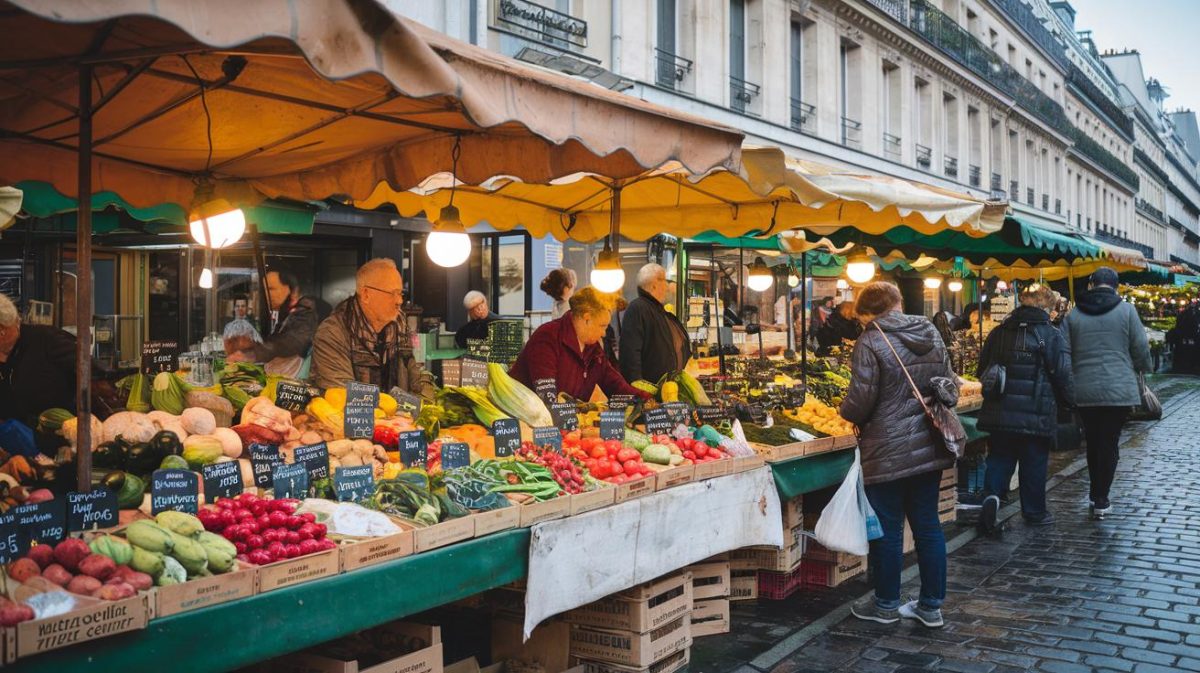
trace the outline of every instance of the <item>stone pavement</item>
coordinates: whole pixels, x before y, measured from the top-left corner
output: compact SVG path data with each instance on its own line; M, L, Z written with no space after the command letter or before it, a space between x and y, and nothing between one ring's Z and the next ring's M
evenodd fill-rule
M928 670L980 673L1121 671L1139 673L1200 670L1200 482L1200 379L1173 377L1162 382L1166 414L1161 422L1128 424L1113 494L1114 513L1100 523L1087 519L1088 479L1082 456L1053 479L1049 501L1058 523L1047 529L1027 528L1017 515L1001 540L981 539L967 531L952 537L945 628L932 631L907 620L893 626L866 623L849 616L848 603L870 589L862 579L835 590L803 590L788 600L753 611L752 619L738 619L746 611L734 609L733 634L698 639L690 671L696 673L801 673L811 671L902 672ZM915 598L919 583L909 580L903 591ZM797 611L791 629L786 623L787 610ZM1017 505L1010 505L1001 514L1016 515Z

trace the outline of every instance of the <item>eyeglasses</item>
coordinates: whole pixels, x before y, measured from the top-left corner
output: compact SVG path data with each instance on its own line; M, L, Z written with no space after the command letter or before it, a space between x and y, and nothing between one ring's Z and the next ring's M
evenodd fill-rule
M401 289L392 290L388 290L381 288L373 286L368 285L364 285L364 287L383 293L392 295L395 300L399 301L403 299L403 293Z

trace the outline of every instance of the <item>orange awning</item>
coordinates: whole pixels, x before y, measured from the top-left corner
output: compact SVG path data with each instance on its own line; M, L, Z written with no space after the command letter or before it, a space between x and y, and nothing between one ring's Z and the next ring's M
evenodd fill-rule
M78 70L82 63L94 67L94 191L112 190L137 207L167 202L191 204L197 175L211 176L218 196L245 203L268 197L319 199L334 196L364 199L382 182L404 191L432 174L449 170L455 138L462 138L458 178L476 184L503 173L536 184L583 171L622 179L675 160L694 173L739 167L741 133L563 75L541 70L451 38L391 13L375 0L109 0L103 2L0 0L0 176L0 184L42 179L70 197L76 194Z

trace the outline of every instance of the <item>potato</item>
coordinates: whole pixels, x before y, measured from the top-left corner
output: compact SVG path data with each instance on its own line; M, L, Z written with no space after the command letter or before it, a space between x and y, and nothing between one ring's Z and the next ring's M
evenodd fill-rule
M42 572L42 577L60 587L65 587L71 580L73 575L62 566L56 563L49 566Z
M302 433L299 440L302 445L310 445L319 443L323 441L319 433L311 430Z
M92 596L103 600L116 601L134 596L137 593L131 585L124 583L118 584L105 584L93 592Z
M30 606L17 604L0 608L0 626L9 627L14 626L22 622L33 619L34 613Z
M39 567L43 569L54 562L54 549L52 545L44 544L39 544L32 547L27 555L31 559L35 561Z
M67 590L73 593L81 595L90 596L102 586L101 581L93 577L86 575L80 575L73 578L66 586Z
M29 579L37 576L41 574L41 568L37 562L29 558L21 558L11 564L8 570L9 576L19 582L24 582Z
M80 573L90 576L102 581L105 580L115 572L116 568L115 562L109 557L99 554L93 553L81 560L78 567Z

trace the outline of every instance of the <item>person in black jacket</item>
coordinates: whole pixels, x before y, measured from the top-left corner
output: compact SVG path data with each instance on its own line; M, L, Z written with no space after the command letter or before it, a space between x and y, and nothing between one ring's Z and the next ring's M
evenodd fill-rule
M663 306L667 288L665 269L660 265L651 263L644 266L638 272L638 296L629 303L621 322L619 345L619 359L621 371L626 381L644 380L656 383L665 373L682 370L691 356L691 345L686 331L675 316L667 312Z
M20 316L13 302L6 296L0 293L0 420L16 420L31 428L35 426L38 415L46 409L58 407L74 412L76 405L76 338L66 331L50 326L21 324Z
M863 328L856 315L854 302L847 302L840 303L824 322L815 335L818 346L816 354L822 357L827 356L834 347L842 346L843 340L856 340L862 332Z
M984 498L979 524L984 533L995 532L1000 499L1006 492L1014 471L1019 465L1020 497L1023 516L1029 525L1042 526L1052 524L1055 518L1047 511L1045 493L1049 453L1057 435L1057 413L1059 405L1073 406L1075 402L1070 343L1050 321L1049 310L1055 306L1055 295L1047 286L1034 284L1020 294L1020 304L1004 322L989 334L981 351L978 368L984 385L984 402L979 416L978 427L991 433L986 464Z
M482 292L472 290L465 295L463 304L468 313L468 322L458 329L455 335L455 342L458 347L464 349L468 347L468 339L485 340L489 338L489 325L493 322L500 320L500 316L491 311L486 297Z
M265 277L269 310L276 312L271 331L264 338L262 343L254 344L240 355L229 358L230 361L247 360L264 363L267 373L291 377L302 377L304 360L310 354L319 319L316 299L302 294L298 278L293 272L282 268L273 268L267 272Z

